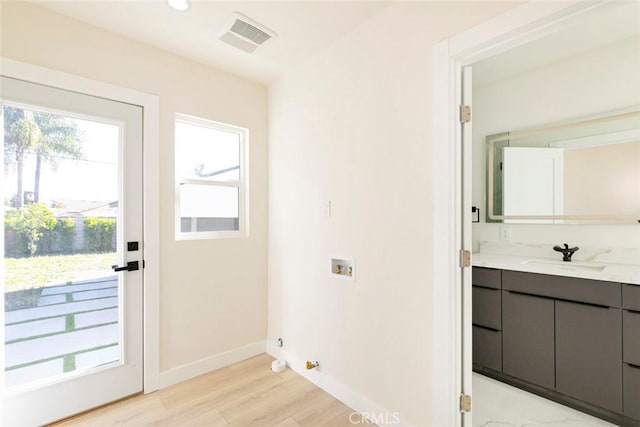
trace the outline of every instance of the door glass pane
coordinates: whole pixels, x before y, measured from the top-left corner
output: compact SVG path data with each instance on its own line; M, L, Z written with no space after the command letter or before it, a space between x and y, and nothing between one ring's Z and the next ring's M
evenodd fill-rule
M119 361L120 357L119 290L118 279L111 267L120 260L116 252L119 209L119 181L118 154L121 129L119 125L75 118L18 106L4 105L4 211L5 273L3 285L5 313L5 385L9 387L49 379Z

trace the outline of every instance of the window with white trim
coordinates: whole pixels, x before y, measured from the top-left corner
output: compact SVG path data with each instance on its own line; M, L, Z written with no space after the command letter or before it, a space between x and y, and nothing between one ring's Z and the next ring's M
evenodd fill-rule
M247 162L248 140L248 129L180 114L176 114L175 125L176 216L176 239L199 239L247 236L248 232L247 197L248 166Z

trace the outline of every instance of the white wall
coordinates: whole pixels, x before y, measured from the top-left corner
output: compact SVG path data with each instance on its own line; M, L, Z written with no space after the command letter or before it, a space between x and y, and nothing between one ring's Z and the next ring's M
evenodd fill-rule
M535 69L498 81L473 87L473 205L481 208L481 223L473 225L474 250L478 248L478 241L498 241L500 224L485 223L485 137L492 134L529 128L578 117L616 110L640 104L640 48L640 37L633 37L598 48L559 62ZM596 247L637 247L640 240L640 227L636 225L542 225L510 224L512 240L517 242L555 244L565 242L574 245Z
M267 92L265 87L79 22L27 3L19 2L1 2L0 56L10 58L157 95L160 99L160 178L161 230L160 336L161 346L160 362L162 372L266 339L267 283L267 217ZM174 158L173 121L175 112L183 113L250 128L251 236L245 239L174 241Z
M372 405L398 414L405 421L418 426L439 425L429 414L431 397L439 391L432 383L432 355L439 344L431 338L432 274L432 209L435 203L431 196L432 182L437 179L430 170L432 146L432 48L437 42L514 6L508 3L464 2L401 2L386 9L338 41L329 49L269 87L269 340L283 337L287 354L295 363L318 359L322 370L308 374L311 378L345 388ZM329 277L329 255L354 256L357 280L353 283ZM331 199L332 219L323 217L323 205Z

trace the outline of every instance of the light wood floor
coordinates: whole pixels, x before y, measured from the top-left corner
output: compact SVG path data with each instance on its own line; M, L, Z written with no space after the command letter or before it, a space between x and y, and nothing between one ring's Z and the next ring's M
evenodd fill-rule
M274 373L270 369L273 358L264 354L147 395L139 395L59 422L54 426L145 426L149 425L168 426L258 426L263 427L354 426L349 419L351 409L288 368L281 373ZM359 416L351 416L359 425L364 423Z

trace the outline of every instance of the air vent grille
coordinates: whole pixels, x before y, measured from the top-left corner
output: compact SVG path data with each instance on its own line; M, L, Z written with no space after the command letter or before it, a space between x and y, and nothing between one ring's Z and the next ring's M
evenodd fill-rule
M239 19L236 19L233 25L229 31L246 38L261 46L265 42L271 38L271 36L265 32L254 26L246 22Z
M276 37L276 33L257 22L237 12L230 16L230 18L222 29L218 36L219 39L234 47L249 53L252 53L260 48L267 42Z

